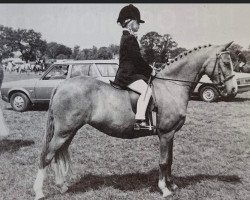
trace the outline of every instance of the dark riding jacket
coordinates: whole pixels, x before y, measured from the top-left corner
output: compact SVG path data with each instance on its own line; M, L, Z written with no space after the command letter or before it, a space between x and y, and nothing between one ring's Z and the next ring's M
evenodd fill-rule
M149 78L152 71L152 69L145 61L142 57L141 53L140 52L140 48L138 43L137 40L134 35L130 34L129 32L125 30L122 35L120 43L119 58L119 66L115 79L114 83L115 83L123 87L124 87L136 81L141 79L147 82Z

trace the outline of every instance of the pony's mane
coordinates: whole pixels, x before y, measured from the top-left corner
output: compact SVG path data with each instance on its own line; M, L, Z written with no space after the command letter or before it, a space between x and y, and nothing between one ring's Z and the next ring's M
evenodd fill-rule
M177 61L181 59L185 58L185 57L193 52L195 52L205 48L213 46L210 44L207 45L205 45L196 47L192 50L188 50L181 53L174 58L169 62L167 62L165 66L168 66Z

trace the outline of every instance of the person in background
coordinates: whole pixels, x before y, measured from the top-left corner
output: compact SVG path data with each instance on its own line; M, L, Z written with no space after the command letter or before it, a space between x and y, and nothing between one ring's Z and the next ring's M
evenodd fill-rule
M151 75L155 76L155 72L150 65L145 62L141 55L136 33L138 32L141 23L145 23L141 19L139 10L131 4L130 5L123 7L120 12L117 21L121 26L123 28L123 32L120 43L119 58L119 67L115 79L114 83L123 87L127 87L136 92L140 94L137 104L137 111L135 117L136 122L135 125L135 130L139 130L141 128L147 128L147 124L145 118L146 110L152 94L152 90L147 83Z
M247 61L246 57L244 55L240 50L236 50L236 52L235 52L238 58L239 68L239 72L243 72L243 67L246 65Z

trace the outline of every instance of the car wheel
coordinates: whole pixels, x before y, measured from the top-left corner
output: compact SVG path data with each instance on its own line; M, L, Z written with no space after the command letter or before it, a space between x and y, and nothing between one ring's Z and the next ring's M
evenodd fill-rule
M28 97L24 94L20 92L17 92L13 94L12 95L10 99L10 102L13 109L14 110L20 112L26 111L30 105L30 101Z
M219 96L219 94L217 90L215 90L217 89L211 86L204 86L204 88L203 86L199 92L200 97L203 101L208 102L213 102L218 100Z

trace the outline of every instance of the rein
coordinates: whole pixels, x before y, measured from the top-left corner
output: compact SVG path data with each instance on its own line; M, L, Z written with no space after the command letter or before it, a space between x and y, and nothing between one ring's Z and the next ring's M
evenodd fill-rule
M154 78L162 80L171 81L181 82L190 83L201 83L205 84L206 83L207 85L207 82L203 82L199 81L198 82L194 81L190 81L177 79L166 78L160 77L155 76ZM209 83L212 85L221 85L221 83Z

